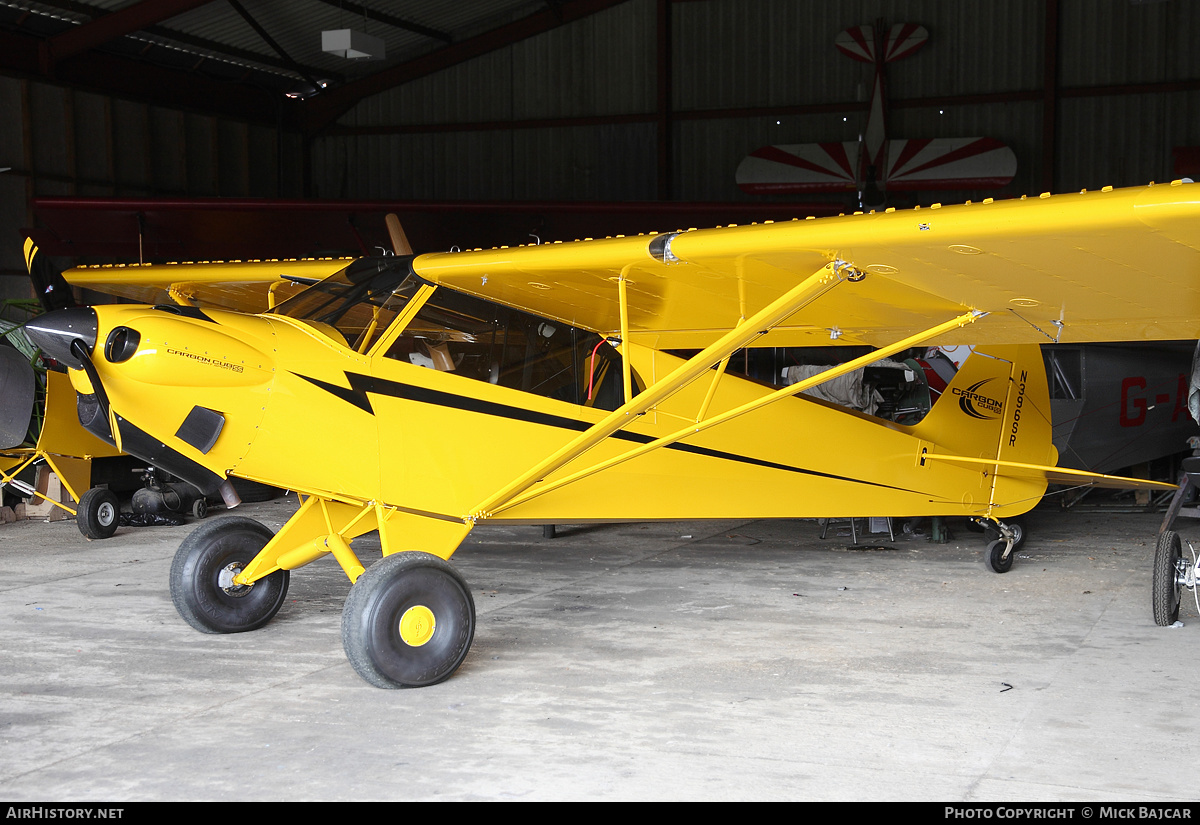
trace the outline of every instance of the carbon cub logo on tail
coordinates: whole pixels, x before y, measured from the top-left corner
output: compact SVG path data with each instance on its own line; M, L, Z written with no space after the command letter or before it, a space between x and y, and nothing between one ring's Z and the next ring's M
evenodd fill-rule
M980 388L994 380L994 378L986 378L965 388L952 387L952 392L958 399L959 407L963 413L975 419L992 420L999 418L1003 411L1003 399L997 399L980 392Z

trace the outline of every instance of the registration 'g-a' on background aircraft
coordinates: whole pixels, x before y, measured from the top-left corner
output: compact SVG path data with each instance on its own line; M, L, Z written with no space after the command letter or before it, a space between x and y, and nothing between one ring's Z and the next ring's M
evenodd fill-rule
M1000 572L1012 564L1012 533L1004 522L1034 507L1050 482L1172 489L1170 485L1056 467L1042 343L1200 339L1200 187L1175 184L522 247L411 255L398 233L397 254L354 260L139 266L68 271L72 284L142 289L147 302L60 310L29 323L28 333L45 351L68 366L86 429L234 506L233 476L296 490L304 502L279 533L237 515L208 520L183 541L172 567L170 589L180 616L204 633L248 631L267 623L283 603L291 571L331 553L352 583L341 627L348 660L365 680L382 687L431 685L450 676L467 655L476 625L472 595L448 559L476 524L489 521L536 524L694 518L960 515L988 520L999 533L988 560ZM803 390L915 345L977 346L923 421L905 426L800 395ZM729 355L743 347L868 345L872 352L778 391L727 372ZM214 291L274 305L259 315L192 305ZM351 541L377 529L383 559L360 559Z

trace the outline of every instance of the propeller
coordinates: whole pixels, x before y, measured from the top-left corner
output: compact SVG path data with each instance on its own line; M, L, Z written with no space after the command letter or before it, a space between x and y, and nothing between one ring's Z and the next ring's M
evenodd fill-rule
M391 241L394 253L398 256L411 256L413 252L399 219L395 213L388 213L385 218L385 221Z
M61 271L50 262L45 255L40 253L38 248L31 238L26 238L24 245L24 254L28 271L36 294L46 312L77 306L70 287L63 277Z

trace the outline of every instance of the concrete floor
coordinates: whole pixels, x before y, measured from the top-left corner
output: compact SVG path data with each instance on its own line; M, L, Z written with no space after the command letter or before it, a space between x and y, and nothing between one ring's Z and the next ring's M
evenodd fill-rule
M814 521L707 522L567 528L550 541L536 527L478 529L454 558L475 594L479 617L474 647L450 681L421 690L384 691L362 683L344 658L338 629L348 582L330 558L294 572L287 604L264 630L227 636L197 634L175 615L166 584L171 557L189 528L123 528L109 541L87 543L71 522L0 524L0 797L10 801L742 799L1005 801L1194 801L1196 647L1200 624L1189 595L1177 630L1154 626L1149 603L1152 540L1161 516L1038 512L1029 517L1030 539L1010 574L994 575L982 562L982 538L965 531L945 546L912 539L851 549L848 538L820 541ZM277 528L295 504L283 499L238 509Z

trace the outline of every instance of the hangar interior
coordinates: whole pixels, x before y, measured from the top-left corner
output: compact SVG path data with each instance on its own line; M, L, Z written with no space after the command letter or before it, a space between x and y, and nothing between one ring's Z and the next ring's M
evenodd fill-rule
M415 252L521 244L1132 186L1200 176L1200 6L1184 0L845 0L0 0L0 301L35 299L21 244L29 235L58 266L361 254L389 243L383 213L399 212ZM1038 514L1024 524L1045 542L1014 569L1022 584L988 576L970 539L935 550L901 542L899 551L817 543L814 526L756 522L575 528L504 527L472 536L465 562L483 618L473 654L457 678L427 691L369 693L346 666L335 627L347 582L332 568L301 585L271 629L177 653L196 633L178 624L161 580L179 537L119 533L110 556L59 523L0 524L11 636L0 784L13 799L919 799L1064 801L1121 798L1181 804L1194 797L1193 781L1172 757L1196 732L1174 700L1200 673L1145 616L1156 516L1142 510L1127 517ZM873 190L850 169L850 185L751 191L739 171L747 157L783 146L864 146L880 122L888 139L920 143L973 138L1012 151L1005 179ZM852 57L846 30L892 31L900 23L923 27L920 44L885 61ZM108 621L84 606L129 583L139 600ZM295 498L262 502L249 514L278 529ZM363 782L368 760L415 774L406 782ZM1155 403L1137 398L1121 415L1140 424ZM816 558L797 575L793 559L810 550ZM465 743L452 756L441 731ZM755 606L756 585L774 594ZM745 629L720 624L737 612Z
M1194 172L1200 137L1195 111L1200 58L1190 46L1197 12L1188 2L1018 1L984 9L951 2L842 2L686 0L483 0L467 3L306 0L237 2L33 0L0 4L0 100L6 113L0 132L0 224L12 238L40 221L34 200L47 197L336 199L441 202L664 202L762 205L764 197L739 190L734 174L744 157L762 146L858 140L866 125L874 67L837 52L834 37L851 26L916 22L929 32L923 49L885 66L888 136L909 138L989 136L1011 147L1018 161L1012 181L995 190L926 191L897 195L893 205L944 203L1165 181ZM379 59L348 59L321 51L322 30L358 30L383 42L387 54ZM768 197L786 217L855 205L851 194ZM0 252L1 295L25 297L24 266L16 241ZM527 233L497 242L528 243Z

